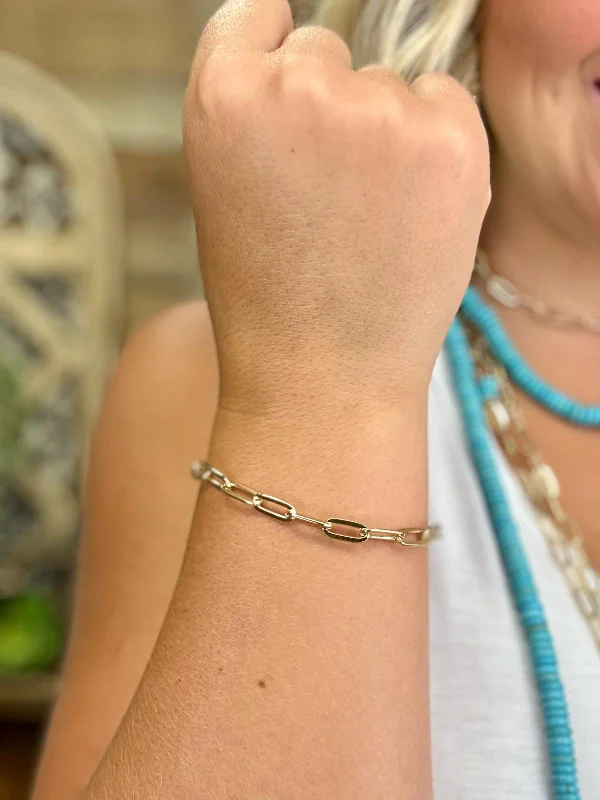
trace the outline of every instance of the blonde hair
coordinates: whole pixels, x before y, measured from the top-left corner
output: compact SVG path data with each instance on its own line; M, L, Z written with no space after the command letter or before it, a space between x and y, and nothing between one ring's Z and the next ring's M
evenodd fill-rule
M478 94L478 48L474 21L480 0L366 0L321 0L311 21L337 32L351 47L355 68L374 63L382 64L395 70L409 82L424 72L441 71L450 74L463 84L472 94Z

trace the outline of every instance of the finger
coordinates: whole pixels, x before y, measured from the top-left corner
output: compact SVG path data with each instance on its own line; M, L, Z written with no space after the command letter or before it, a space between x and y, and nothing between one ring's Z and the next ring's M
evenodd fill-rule
M463 86L450 76L444 73L427 73L416 78L409 86L409 90L423 100L439 107L444 107L456 113L459 109L469 114L476 113L479 117L480 113L475 99Z
M242 52L270 52L276 50L293 29L293 21L290 7L287 0L228 0L208 22L200 39L196 55L196 63L200 65L214 53L218 47L224 53L238 54Z
M307 56L313 56L325 59L338 61L351 69L352 63L352 57L348 46L338 35L327 29L316 26L303 26L291 32L282 44L279 52L283 54L293 54Z
M404 102L410 102L414 97L403 78L395 71L387 67L380 65L372 65L359 69L356 74L360 80L364 81L366 86L366 91L373 92L382 91L391 92Z

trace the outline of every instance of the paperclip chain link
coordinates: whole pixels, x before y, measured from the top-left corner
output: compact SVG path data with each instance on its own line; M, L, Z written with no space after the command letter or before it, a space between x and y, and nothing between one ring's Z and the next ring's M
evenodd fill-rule
M425 547L441 535L441 528L436 525L420 528L416 527L397 529L370 528L362 523L347 519L331 517L324 521L297 513L295 506L280 498L257 491L230 479L220 470L206 462L194 461L191 466L191 474L195 479L207 483L231 498L252 507L259 512L284 522L299 521L319 527L326 535L334 540L361 544L369 539L394 542L406 547Z

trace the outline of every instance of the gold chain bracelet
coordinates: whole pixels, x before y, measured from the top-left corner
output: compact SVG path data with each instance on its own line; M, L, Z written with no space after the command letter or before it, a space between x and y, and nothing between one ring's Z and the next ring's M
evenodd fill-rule
M359 522L341 518L329 518L323 521L299 514L293 505L275 496L259 492L229 479L219 470L206 462L194 461L191 466L191 473L195 479L206 482L230 497L252 507L258 511L283 522L299 521L320 527L325 534L335 540L354 543L361 543L370 539L395 542L407 547L425 547L433 540L441 535L441 528L435 525L424 528L406 528L397 530L370 528ZM356 533L340 532L340 528L347 531L356 531Z

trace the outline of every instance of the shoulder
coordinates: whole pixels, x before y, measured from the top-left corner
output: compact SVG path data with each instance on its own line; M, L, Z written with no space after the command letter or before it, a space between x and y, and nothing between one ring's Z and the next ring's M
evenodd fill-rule
M156 377L157 367L172 372L185 373L189 380L206 377L206 370L216 376L216 351L212 324L207 303L203 300L169 308L145 322L129 337L123 350L117 370L123 372L140 369L147 378ZM153 369L147 370L152 365Z
M168 310L143 324L127 341L108 384L100 417L93 438L83 500L83 529L79 552L79 575L71 637L64 672L64 685L57 706L35 796L58 796L50 787L72 785L92 774L115 731L146 666L174 590L184 554L199 487L189 473L189 463L206 455L217 403L218 371L212 326L206 303L194 303ZM67 764L62 756L66 751L78 755Z
M95 451L110 447L113 452L127 450L124 456L128 462L133 454L146 452L151 442L165 456L165 447L194 458L206 447L217 405L219 376L215 342L208 306L205 302L196 302L169 309L144 323L133 333L125 345L108 385L94 441Z
M170 398L172 402L185 394L184 390L199 390L195 400L215 397L218 385L218 371L215 342L210 314L206 302L199 301L171 308L146 321L132 334L126 343L109 386L109 394L124 391L132 391L137 395L147 395L148 390Z

